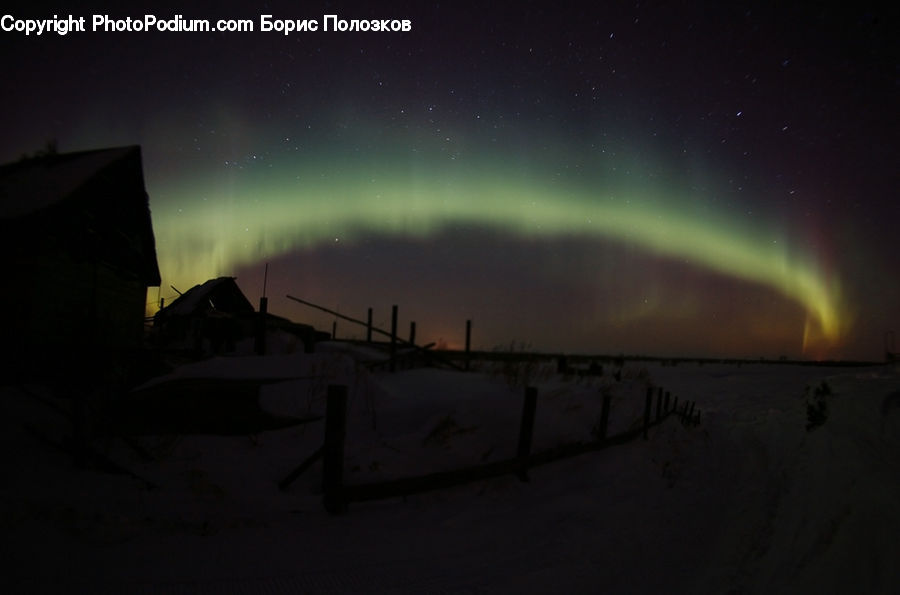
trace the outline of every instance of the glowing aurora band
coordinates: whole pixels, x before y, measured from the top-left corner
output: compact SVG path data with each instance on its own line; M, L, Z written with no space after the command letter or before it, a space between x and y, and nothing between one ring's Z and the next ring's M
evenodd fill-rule
M808 314L803 345L819 337L833 344L840 338L844 321L838 281L829 279L809 254L793 253L786 243L766 232L713 213L692 216L688 210L673 206L678 201L649 199L647 191L591 192L558 184L551 187L532 180L512 181L510 176L473 173L463 176L389 176L382 171L378 176L362 174L350 176L311 174L256 182L243 189L231 182L208 183L188 192L194 197L207 195L180 213L171 209L153 213L163 275L190 283L299 248L375 234L429 237L450 224L486 225L511 234L527 236L608 238L633 244L658 254L687 261L724 274L770 287L803 306Z

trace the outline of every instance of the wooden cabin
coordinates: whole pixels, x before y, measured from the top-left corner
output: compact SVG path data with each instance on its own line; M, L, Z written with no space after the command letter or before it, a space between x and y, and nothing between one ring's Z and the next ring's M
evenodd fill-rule
M0 302L5 320L3 335L12 356L3 361L6 376L46 376L98 370L138 350L142 347L148 287L160 285L160 275L139 145L62 154L52 152L0 166L0 249L4 290Z

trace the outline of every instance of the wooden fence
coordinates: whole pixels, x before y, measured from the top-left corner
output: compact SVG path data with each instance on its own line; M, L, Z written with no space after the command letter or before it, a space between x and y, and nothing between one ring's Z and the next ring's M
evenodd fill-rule
M346 512L350 503L404 496L451 487L513 473L522 480L527 481L529 468L630 442L641 435L647 441L650 429L674 416L687 426L699 424L700 412L692 401L685 401L678 408L678 398L670 399L670 393L661 388L647 387L642 426L611 436L607 435L611 395L604 395L600 421L595 431L596 439L588 442L573 442L535 453L531 452L537 397L537 388L526 387L517 449L515 458L452 470L367 484L345 485L343 481L344 447L346 434L347 388L341 385L328 386L324 445L309 457L279 484L285 488L321 457L323 461L323 476L324 506L329 513L336 514ZM656 404L654 416L654 392Z

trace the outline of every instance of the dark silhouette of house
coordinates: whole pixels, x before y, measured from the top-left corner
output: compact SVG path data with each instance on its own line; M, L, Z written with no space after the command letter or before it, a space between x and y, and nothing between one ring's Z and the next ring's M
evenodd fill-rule
M193 287L156 313L153 324L159 345L168 348L188 350L199 356L234 352L239 341L258 335L260 328L260 316L238 286L235 277L218 277ZM302 341L306 350L311 350L315 342L330 338L328 334L315 331L312 326L301 324L266 313L264 328L268 331L280 330L294 335Z
M140 146L131 146L63 154L54 151L0 167L0 260L5 285L0 300L6 346L13 356L4 360L6 374L46 376L76 372L91 374L142 347L148 287L161 284L148 200L144 184Z
M211 351L215 353L234 351L235 343L246 333L241 329L242 321L250 321L255 314L255 309L237 285L234 277L220 277L192 287L154 315L154 326L159 341L165 346L191 349L198 352Z

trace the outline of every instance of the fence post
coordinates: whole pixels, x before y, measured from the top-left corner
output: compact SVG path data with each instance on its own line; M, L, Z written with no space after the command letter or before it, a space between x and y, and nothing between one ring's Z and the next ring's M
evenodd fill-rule
M415 321L411 321L410 326L409 343L415 345L416 331L416 325Z
M652 405L653 387L648 387L647 389L644 415L643 436L644 440L648 440L648 431L651 411Z
M526 387L521 421L517 454L520 465L517 475L521 481L528 481L527 471L528 467L527 463L527 459L530 454L532 442L536 408L537 396L537 389L534 387Z
M662 416L662 407L663 389L660 387L657 392L656 415L656 421L659 422Z
M266 355L266 329L267 307L267 297L260 297L256 334L255 341L255 353L258 355Z
M343 489L343 477L344 449L346 430L347 396L347 387L343 385L328 385L327 395L323 461L323 479L324 505L327 511L332 514L338 514L346 512L348 506Z
M337 327L337 320L333 321L332 330L332 340L336 340L337 338L337 333L336 335Z
M390 339L390 361L389 366L390 372L396 372L396 345L397 333L398 311L398 306L393 304L392 309L391 336Z
M606 440L608 424L610 407L611 395L608 393L603 395L603 399L599 426L598 439L602 441Z
M372 343L372 329L373 313L373 309L369 306L367 317L367 340L366 338L367 343Z
M467 319L466 324L465 347L465 363L464 367L465 371L469 371L470 367L470 356L471 334L472 323L471 319Z

